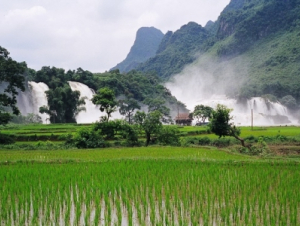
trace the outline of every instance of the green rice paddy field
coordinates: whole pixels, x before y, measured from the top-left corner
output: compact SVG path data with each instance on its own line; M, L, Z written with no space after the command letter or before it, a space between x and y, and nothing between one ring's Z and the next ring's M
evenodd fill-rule
M92 149L84 150L0 150L0 225L300 225L300 166L298 158L293 159L285 158L269 158L253 157L229 152L212 147L167 147L151 146L153 147ZM287 136L299 136L300 132L297 127L283 127L274 129L266 128L257 128L251 133L264 131L268 136L279 133ZM246 131L250 131L250 128L243 128L242 135Z

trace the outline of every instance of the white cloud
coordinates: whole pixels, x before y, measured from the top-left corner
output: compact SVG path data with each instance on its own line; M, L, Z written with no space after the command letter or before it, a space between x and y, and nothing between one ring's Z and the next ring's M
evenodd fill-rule
M1 32L0 45L6 48L10 51L13 58L19 61L26 61L29 67L39 69L43 66L51 66L62 67L66 69L75 69L79 67L95 72L108 70L124 59L128 53L134 41L136 32L141 26L153 26L165 32L169 30L175 31L190 21L194 21L204 26L208 20L216 20L223 8L228 4L230 0L215 0L213 4L208 0L188 0L184 1L174 0L142 0L126 0L122 1L116 0L66 0L62 1L54 0L13 0L4 2L0 9L0 28Z

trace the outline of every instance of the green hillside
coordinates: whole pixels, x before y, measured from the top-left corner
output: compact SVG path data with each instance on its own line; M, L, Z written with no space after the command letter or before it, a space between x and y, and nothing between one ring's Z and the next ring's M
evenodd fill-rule
M185 25L175 32L169 32L165 35L155 56L136 67L137 70L146 71L154 71L165 80L169 80L173 75L181 72L185 66L190 65L203 69L209 76L213 78L215 87L222 86L228 95L243 98L265 95L274 100L281 100L284 104L295 107L295 101L300 102L300 35L300 0L294 0L284 1L280 0L232 0L220 15L217 21L208 23L204 28L197 24L192 22Z
M158 75L165 79L167 79L171 74L178 73L183 69L184 65L191 63L196 59L195 55L200 48L199 48L204 41L208 39L209 35L209 32L199 25L193 22L191 22L186 25L182 26L179 30L174 33L170 31L166 33L157 51L156 56L151 58L147 61L143 63L136 67L137 70L146 71L154 71L158 73Z
M118 64L110 70L120 69L120 72L127 72L131 70L135 67L140 63L144 62L155 55L161 41L164 35L161 31L153 27L141 27L137 32L135 41L128 54L125 60Z

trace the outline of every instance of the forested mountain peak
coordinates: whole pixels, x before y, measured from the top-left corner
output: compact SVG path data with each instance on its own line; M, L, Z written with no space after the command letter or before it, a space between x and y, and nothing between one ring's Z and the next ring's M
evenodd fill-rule
M118 64L110 70L119 69L121 73L122 72L127 72L134 68L137 64L144 62L151 57L155 55L159 45L164 35L161 31L153 27L141 27L137 32L135 41L128 54L125 60Z
M175 32L168 31L162 39L157 50L156 54L143 63L135 65L134 69L145 72L156 72L159 77L166 81L175 75L181 73L187 65L193 65L198 69L205 68L205 76L211 76L213 80L222 84L226 77L225 73L235 76L231 77L235 82L230 85L238 83L236 87L229 87L230 95L235 97L246 98L257 96L271 95L280 100L289 95L300 103L300 95L299 91L300 83L299 77L300 50L300 0L231 0L215 22L210 21L203 27L194 22L187 23ZM189 74L185 74L191 79Z
M161 42L157 51L156 55L144 63L137 66L136 69L143 71L156 71L160 77L165 79L169 77L172 73L179 73L183 68L183 66L192 62L195 60L195 54L200 48L200 47L209 36L209 32L204 28L200 25L194 22L190 22L187 24L182 26L181 28L174 32L168 31L163 38Z

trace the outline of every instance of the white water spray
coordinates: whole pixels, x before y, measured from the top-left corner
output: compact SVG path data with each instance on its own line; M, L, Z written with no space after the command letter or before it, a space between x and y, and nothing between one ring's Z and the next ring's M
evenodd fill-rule
M47 123L47 120L49 120L49 116L47 114L43 113L44 114L39 113L39 108L42 106L48 106L48 102L47 97L45 92L49 90L49 88L45 83L41 82L38 83L30 81L28 83L30 87L31 91L31 98L33 106L32 111L32 113L40 115L42 119L43 123Z
M229 98L224 95L224 90L228 89L228 87L234 87L236 84L231 80L228 85L228 80L220 76L219 80L213 79L212 74L206 71L202 71L196 66L191 66L186 68L183 72L173 77L172 81L165 84L165 85L179 101L185 103L188 109L192 111L196 105L205 105L214 108L219 104L224 105L233 110L231 114L233 117L233 123L236 125L250 126L252 118L251 113L251 109L253 109L253 126L294 125L298 124L298 120L288 113L288 109L279 103L275 103L259 97L254 97L246 101L242 102Z
M81 111L76 117L77 124L78 123L92 123L100 120L100 117L106 115L103 111L102 113L97 106L93 104L91 100L95 92L90 88L86 85L79 82L69 81L68 82L70 86L73 91L80 91L80 97L85 97L86 99L85 100L86 104L85 105L86 111ZM112 118L121 118L122 116L117 112L112 113Z
M81 111L76 117L77 124L78 123L90 123L94 122L99 121L100 117L106 114L100 112L99 108L93 104L91 100L93 96L95 93L94 91L84 84L77 82L72 81L68 81L68 82L70 86L73 91L80 91L80 98L84 97L85 98L85 105L86 111Z
M49 90L48 86L44 83L40 82L41 83L32 82L34 81L28 81L29 88L30 89L24 92L19 92L17 99L17 105L22 115L26 115L30 113L32 113L40 116L42 120L43 123L47 123L50 121L48 120L49 116L48 115L44 113L44 114L39 113L39 108L42 106L48 106L47 96L46 95L45 91Z

